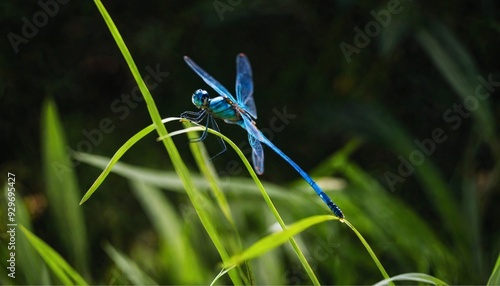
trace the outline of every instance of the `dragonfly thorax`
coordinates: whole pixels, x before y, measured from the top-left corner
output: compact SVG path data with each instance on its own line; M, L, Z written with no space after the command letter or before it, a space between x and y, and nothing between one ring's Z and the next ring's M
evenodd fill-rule
M208 92L204 90L201 89L197 89L193 94L192 98L192 102L197 108L204 109L209 107L210 99Z

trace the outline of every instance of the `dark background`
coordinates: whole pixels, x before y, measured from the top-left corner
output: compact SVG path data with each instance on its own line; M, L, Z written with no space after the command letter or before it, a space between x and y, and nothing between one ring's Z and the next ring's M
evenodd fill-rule
M458 104L479 85L478 76L500 81L497 51L500 37L499 8L497 2L484 0L444 3L433 1L399 1L398 14L390 14L390 18L359 52L346 57L341 48L341 42L355 47L356 27L362 30L375 19L371 12L387 14L389 1L148 1L107 1L103 2L115 22L143 77L148 74L147 67L169 73L151 92L163 117L177 116L183 111L196 109L190 102L194 89L203 88L216 95L183 61L183 56L188 55L230 91L234 91L236 53L245 52L252 63L259 128L268 127L277 110L296 115L283 130L274 134L273 142L306 170L311 170L354 137L364 142L351 158L382 184L392 196L399 197L439 229L440 222L431 222L437 211L431 208L423 187L413 175L392 189L387 182L387 171L397 175L401 156L408 158L410 151L398 143L402 135L411 141L431 138L434 128L441 128L447 137L426 160L432 160L458 200L463 198L461 187L465 180L475 185L479 209L486 269L491 269L500 247L498 243L498 171L499 145L497 124L500 105L497 90L455 129L443 117L444 112ZM109 156L131 136L151 122L144 101L135 101L127 116L112 107L123 94L130 94L136 84L108 29L92 1L69 1L65 4L55 2L58 10L29 37L23 33L24 17L31 23L35 14L43 9L39 3L10 2L2 4L2 40L0 63L0 110L1 171L15 170L22 181L22 195L29 196L44 193L43 178L40 174L40 127L41 105L45 98L52 97L58 106L70 149ZM149 136L122 159L128 163L162 169L171 169L169 159L153 136ZM261 179L283 184L299 177L277 156L266 148L266 172ZM89 150L79 148L79 142L86 139L85 131L96 129L104 118L110 119L115 129ZM87 189L100 171L82 164L76 167L82 191ZM221 131L236 142L246 142L246 133L241 128L220 122ZM131 209L136 205L125 192L127 185L117 178L110 178L110 182L123 193L121 205L113 208ZM174 139L188 165L194 167L189 154L187 138ZM50 240L50 234L45 232L44 211L33 218L40 235ZM226 163L237 157L232 151L212 161L218 169L224 169ZM102 211L110 204L102 194L101 203L92 206L89 216ZM487 271L480 277L458 278L458 283L484 283ZM431 35L446 53L441 55L422 34ZM214 155L220 148L215 139L210 137L205 144ZM26 38L26 42L13 47L10 33ZM455 72L462 73L464 81L454 81ZM179 129L180 125L166 125L169 131Z

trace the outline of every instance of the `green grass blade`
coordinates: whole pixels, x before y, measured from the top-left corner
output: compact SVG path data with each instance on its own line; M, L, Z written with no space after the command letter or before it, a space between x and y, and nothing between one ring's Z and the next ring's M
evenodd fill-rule
M234 245L231 252L241 252L243 247L238 230L234 222L228 202L221 188L215 171L212 165L202 142L198 142L197 144L190 144L190 148L199 169L208 182L213 195L221 211L226 219L230 223L232 234L227 236L235 239L235 241L229 241L229 245ZM237 266L236 270L240 273L241 278L247 276L244 274L248 273L247 279L246 284L250 284L252 274L248 263L245 263L246 273L241 268ZM189 132L187 135L191 142L197 139L197 134L193 132ZM185 128L192 125L187 122L182 122Z
M17 283L22 284L36 285L39 284L52 284L50 279L48 270L44 262L29 242L25 236L16 234L15 239L14 249L7 243L10 239L7 235L6 239L5 248L0 250L1 252L5 251L9 252L4 257L9 257L11 251L15 253L16 265L16 274L15 278ZM32 231L32 227L29 214L19 192L16 192L15 209L15 220L16 224L25 226L28 230ZM8 207L7 202L9 202L7 195L8 191L8 185L5 185L4 191L5 203L1 203L2 215L7 213ZM8 277L9 280L3 281L5 285L12 283L12 278ZM6 226L8 231L10 227ZM17 233L17 226L15 230Z
M141 139L150 133L155 130L154 126L155 125L151 124L135 134L125 142L125 144L120 147L109 161L103 171L85 194L81 200L80 205L90 198L92 195L102 183L115 165L124 154L134 145ZM162 119L162 123L165 123L179 120L180 118L171 117L171 118ZM76 159L85 160L82 159L83 153L75 153L74 155Z
M234 267L227 269L222 269L218 274L212 281L210 284L210 286L215 285L216 282L228 272L232 270Z
M125 275L130 281L134 285L158 285L157 283L140 269L134 261L127 257L123 254L119 252L109 244L105 244L104 248L109 257L114 261L117 266Z
M228 257L227 252L222 244L212 223L208 214L203 210L202 206L196 202L198 192L187 168L183 162L172 139L167 136L168 132L163 124L158 110L153 99L142 78L132 57L119 32L112 19L102 4L100 0L94 0L95 3L107 25L117 45L122 53L141 92L144 97L150 116L157 131L160 137L165 138L162 141L172 161L173 167L181 179L191 201L195 207L197 213L205 229L211 238L223 260ZM229 274L234 284L241 284L240 278L231 271Z
M141 204L159 236L160 242L160 248L164 262L164 268L168 269L169 277L173 277L172 280L173 284L201 284L206 283L206 279L209 277L205 270L200 264L196 253L183 230L182 220L178 216L175 210L159 189L143 182L138 180L131 180L132 189L134 194ZM174 260L170 259L173 257L177 258ZM191 271L184 271L189 268Z
M78 199L80 195L76 175L72 167L72 163L68 157L66 151L67 144L65 139L62 125L54 102L50 99L45 101L43 105L41 122L42 138L43 171L46 185L46 192L49 203L49 207L54 217L54 223L57 228L57 233L70 262L74 264L76 269L85 276L88 276L88 248L86 231L82 209L78 207Z
M457 199L453 196L453 192L445 181L439 168L433 163L432 158L427 157L422 164L418 166L414 166L413 174L420 183L422 189L426 194L431 204L428 208L433 207L439 216L436 217L451 235L455 237L467 237L468 233L463 224L456 218L461 216L461 210ZM409 154L416 150L416 146L412 138L396 120L386 112L384 112L382 107L364 105L360 105L354 112L359 113L362 117L357 119L362 122L370 122L370 129L377 130L377 136L381 142L387 146L386 148L392 151L395 155L408 158ZM346 159L338 156L334 161L326 160L330 167L334 168L340 172L343 172L342 166ZM386 182L385 187L394 191L394 183L387 182L387 177L385 177ZM354 130L360 126L352 126ZM404 181L406 177L400 177ZM399 187L401 183L396 185Z
M479 82L475 79L479 75L470 57L463 47L462 44L455 39L449 30L440 25L433 23L429 28L420 30L417 36L418 41L427 52L428 55L435 64L441 71L441 73L462 99L475 96L475 89ZM475 118L479 136L484 135L485 140L490 142L495 136L495 124L491 111L488 106L487 101L483 100L478 100L479 107L476 109L481 112L472 112L472 116Z
M171 172L132 165L120 162L116 162L109 171L131 180L140 180L157 187L172 191L179 193L185 194L183 183L175 172ZM242 195L257 197L260 193L256 192L256 187L252 179L240 177L231 177L231 179L223 182L223 190L229 197L229 195L238 197ZM299 204L303 201L304 195L297 192L290 192L288 188L270 183L262 183L266 190L273 199L277 199L285 201L290 201ZM80 161L100 169L108 168L110 158L102 156L77 152L74 157ZM197 174L193 174L192 179L198 189L205 191L211 187L205 178Z
M497 259L496 263L492 271L492 273L488 281L487 285L500 285L500 254Z
M42 240L28 230L24 226L20 225L20 229L31 244L34 248L39 254L53 272L56 277L65 285L87 285L86 281L79 275L77 271L70 266L61 256Z
M186 188L186 192L189 198L192 203L197 214L206 230L212 241L216 247L223 261L229 260L229 255L223 243L223 239L220 235L215 226L210 215L210 208L208 208L207 201L203 194L196 188L194 187L194 183L190 177L191 181L192 187ZM229 274L231 278L235 284L242 284L244 283L240 280L244 278L239 275L238 276L236 271L230 271ZM168 140L172 140L167 134L167 137L160 137L162 141Z
M209 183L210 187L219 206L226 219L234 226L234 221L232 217L230 208L226 198L221 189L218 182L215 170L213 169L213 165L209 162L208 157L206 151L203 147L202 141L197 144L191 144L189 145L198 167L202 173ZM193 132L187 133L189 139L192 141L197 139L197 135ZM183 122L185 129L191 125L187 122Z
M414 261L420 271L432 269L435 274L444 275L459 266L452 246L443 244L427 220L422 219L414 210L400 201L385 190L376 179L372 178L368 173L354 163L349 161L348 157L351 151L355 150L356 143L352 142L329 159L321 168L321 172L327 172L326 165L330 164L331 170L340 171L351 184L352 192L347 192L350 200L345 200L342 206L354 213L361 214L351 218L357 226L370 236L371 240L378 244L382 241L392 240L399 237L401 233L405 233L405 238L397 239L399 248L389 250L397 257L404 254L410 257L417 251L420 258ZM387 227L387 221L391 221L391 227Z
M418 32L417 39L422 47L426 50L429 57L461 99L459 103L467 108L473 120L474 135L470 137L469 147L464 149L464 155L461 160L463 167L462 173L474 172L473 162L476 158L479 147L483 142L488 142L498 157L496 122L490 104L491 100L483 98L478 94L478 87L482 85L478 79L480 75L475 66L471 57L464 47L446 27L434 22ZM461 259L470 261L472 266L467 268L472 273L480 273L482 269L483 253L481 233L481 214L478 210L477 191L474 187L475 183L473 178L470 182L465 175L462 187L463 194L462 203L462 211L465 215L465 222L466 228L459 237L462 237L460 248L465 249L471 249L469 254ZM469 108L467 102L474 101L477 105Z
M314 216L306 218L288 226L287 228L279 232L273 233L256 242L242 253L234 256L227 262L223 264L223 268L230 268L238 265L246 261L262 255L271 250L289 241L294 236L302 232L313 225L332 220L339 220L335 216L329 215L323 215L319 216Z
M448 285L448 284L441 280L430 275L422 273L404 273L406 274L401 274L381 281L374 285L379 286L391 284L392 284L393 281L408 281L425 283L435 285Z
M368 252L372 259L373 260L385 279L390 279L388 274L376 255L375 254L368 243L364 238L358 231L349 221L345 220L346 225L348 225L358 237Z
M251 165L246 158L242 151L229 138L218 132L212 129L208 129L208 133L209 132L218 136L231 146L236 152L244 164L261 193L268 207L271 211L280 225L282 229L286 229L287 227L270 198L263 186L261 181L258 178ZM311 280L314 285L319 285L319 281L303 253L300 249L297 243L293 237L289 237L289 241L291 245L298 257L301 263ZM199 126L187 128L173 132L168 136L173 136L189 132L204 131L206 127Z
M159 112L153 99L132 57L115 24L100 0L94 0L95 3L113 37L125 60L145 100L148 111L155 127L160 137L165 137L166 139L162 141L172 161L174 168L182 179L186 186L186 188L193 187L189 177L189 173L180 156L172 140L167 137L168 133L162 122Z

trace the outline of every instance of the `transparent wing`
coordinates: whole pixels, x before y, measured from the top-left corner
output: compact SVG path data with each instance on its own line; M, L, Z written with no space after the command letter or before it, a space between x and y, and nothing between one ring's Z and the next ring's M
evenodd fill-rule
M248 135L250 144L252 147L252 159L254 167L255 170L257 174L262 175L264 172L264 154L262 146L260 142L253 136L249 133Z
M242 53L237 55L236 61L237 67L236 90L236 96L238 105L244 109L255 119L257 119L257 113L255 103L253 97L253 89L252 70L248 59L246 55Z
M243 115L244 126L248 133L249 142L252 148L252 159L255 170L257 174L262 175L264 172L264 154L262 145L260 141L264 138L260 131L257 129L250 119Z
M229 98L232 102L237 102L228 90L216 80L206 72L187 56L183 56L185 61L205 82L206 83L221 95L221 96Z

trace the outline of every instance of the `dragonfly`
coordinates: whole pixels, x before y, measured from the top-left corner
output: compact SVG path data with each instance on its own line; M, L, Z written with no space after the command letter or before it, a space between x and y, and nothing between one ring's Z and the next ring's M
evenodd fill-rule
M226 123L238 125L247 131L250 145L252 149L252 160L254 168L257 174L262 175L264 172L264 153L262 143L266 145L279 155L297 171L335 215L341 219L345 217L340 208L329 198L310 176L291 159L268 139L263 134L256 126L257 114L256 107L253 96L253 90L254 90L251 65L246 55L241 53L236 56L236 68L237 72L236 81L236 98L221 84L206 72L187 56L184 59L188 66L207 84L217 92L219 96L211 98L206 90L200 89L196 90L192 96L192 103L200 110L196 111L187 111L181 114L181 117L197 123L206 120L206 128L200 137L194 141L200 141L205 139L207 135L207 128L211 127L219 132L219 128L214 118L222 119ZM226 151L225 145L223 145L223 149L217 156Z

